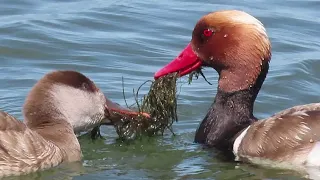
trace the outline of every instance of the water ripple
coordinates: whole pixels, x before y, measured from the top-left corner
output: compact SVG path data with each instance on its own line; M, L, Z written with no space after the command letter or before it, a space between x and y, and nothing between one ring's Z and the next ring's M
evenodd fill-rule
M281 110L295 105L320 101L319 91L320 87L320 58L319 17L320 2L312 0L269 1L261 0L254 2L248 0L240 1L233 0L229 1L218 0L213 2L188 0L140 1L118 0L105 1L101 0L86 1L82 0L63 1L59 0L32 1L2 0L0 4L0 52L1 56L0 79L0 108L22 119L21 107L26 96L33 84L47 72L57 69L70 69L79 71L87 75L113 100L124 105L121 80L124 77L125 89L129 104L135 103L131 91L145 81L153 79L153 73L175 57L190 40L193 26L200 17L208 12L220 9L237 9L244 10L254 15L264 23L272 43L273 54L269 73L255 104L255 113L259 118L267 117ZM301 177L291 172L269 170L223 162L217 159L215 151L210 155L193 141L195 130L210 106L216 91L218 75L214 70L208 68L203 72L213 85L209 85L201 77L188 86L184 77L179 83L182 87L179 96L179 122L173 126L178 136L172 137L169 132L162 138L138 142L133 145L125 145L115 142L116 134L112 128L103 128L103 132L108 138L104 141L93 143L86 139L80 139L83 146L85 171L83 177L75 172L76 179L118 178L133 179L139 177L147 179L237 179L241 177L245 179L284 178ZM148 86L142 88L141 94L147 93ZM59 169L44 174L59 174Z

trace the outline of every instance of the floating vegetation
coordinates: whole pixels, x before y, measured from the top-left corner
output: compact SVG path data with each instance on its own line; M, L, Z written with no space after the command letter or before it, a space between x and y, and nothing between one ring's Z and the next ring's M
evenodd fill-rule
M141 114L137 116L128 115L117 112L111 112L113 116L118 116L119 121L113 123L119 137L119 139L123 141L128 140L133 140L139 138L146 135L147 136L163 135L164 131L167 129L174 133L172 129L172 124L176 121L178 121L177 112L177 89L176 84L178 76L179 77L177 73L173 73L160 78L154 81L147 81L138 88L137 92L133 91L135 98L136 103L134 105L135 110L141 112ZM192 82L193 78L198 79L200 75L204 78L207 83L211 85L207 80L203 73L201 68L190 73L188 80L189 85ZM140 88L148 82L152 82L149 92L143 98L139 100L138 97ZM92 140L98 138L96 137L101 137L100 133L100 129L101 128L97 127L92 130L91 135ZM144 116L142 113L148 113L151 117ZM126 102L126 98L124 92L124 86L123 88L123 95Z
M149 113L150 117L144 116L145 115L132 116L116 112L112 112L114 116L119 116L120 120L114 123L118 135L121 140L131 140L139 138L145 135L149 136L162 135L167 128L174 134L172 128L173 122L178 121L177 114L177 101L176 92L177 94L176 82L178 77L177 73L174 73L160 78L152 82L149 92L140 101L138 98L138 94L141 87L149 81L144 83L138 88L137 92L134 91L136 103L135 105L139 112ZM100 136L100 131L98 126L91 131L91 137L94 139Z

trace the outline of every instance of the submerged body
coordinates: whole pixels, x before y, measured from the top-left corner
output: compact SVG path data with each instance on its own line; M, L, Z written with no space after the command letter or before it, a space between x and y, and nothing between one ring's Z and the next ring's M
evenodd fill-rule
M294 107L280 112L269 118L260 120L254 123L242 131L240 135L236 139L233 145L233 151L239 160L246 161L250 161L256 163L262 163L269 164L273 166L283 167L296 165L301 166L316 166L320 167L320 103L313 103ZM271 162L282 162L282 164L274 164ZM260 160L264 159L270 160L264 162Z
M62 141L65 139L69 141L70 146L74 146L67 148L72 151L67 158L66 149L60 148L55 144L47 140L38 133L33 131L29 128L22 122L18 120L4 112L0 112L0 159L0 177L3 176L17 175L24 174L37 171L42 169L46 169L51 167L56 166L61 163L64 159L67 161L79 161L81 158L81 153L80 146L78 142L74 136L70 125L66 124L65 123L66 127L59 127L64 129L65 133L65 137L60 140Z
M158 78L170 73L177 72L182 76L187 74L204 66L208 66L214 68L219 74L218 90L214 101L206 116L197 130L195 138L196 142L225 151L232 153L238 160L247 161L254 163L271 162L275 164L289 164L292 166L320 166L320 150L319 146L320 138L320 103L316 103L294 107L283 111L271 117L258 121L253 114L253 108L255 100L264 81L268 72L271 55L271 45L265 29L261 22L252 16L244 12L235 10L229 10L210 13L202 17L197 23L192 34L192 39L190 43L181 53L178 57L156 73L154 78Z

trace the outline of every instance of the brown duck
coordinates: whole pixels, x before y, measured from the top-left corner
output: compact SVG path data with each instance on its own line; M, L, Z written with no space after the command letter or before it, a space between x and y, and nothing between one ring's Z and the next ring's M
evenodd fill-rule
M45 169L56 166L64 162L71 162L80 161L82 156L80 146L75 134L79 132L84 131L101 124L112 125L119 117L114 117L110 111L116 111L133 115L139 115L137 113L125 108L123 108L107 99L97 86L88 78L82 74L74 71L55 71L46 75L40 80L34 86L26 99L23 109L24 117L24 122L18 120L3 111L0 111L0 177L12 175L20 175Z

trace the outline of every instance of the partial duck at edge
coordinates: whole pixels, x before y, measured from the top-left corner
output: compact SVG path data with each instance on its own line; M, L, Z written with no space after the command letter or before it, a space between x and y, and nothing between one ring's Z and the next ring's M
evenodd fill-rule
M80 145L76 137L75 133L87 130L100 124L111 125L117 121L119 117L114 117L110 111L116 111L133 115L139 114L123 107L107 99L100 89L88 78L82 74L74 71L55 71L47 74L36 83L27 97L23 108L24 118L24 122L18 120L3 111L0 111L0 177L14 175L19 175L46 169L56 166L64 162L71 162L80 161L82 156Z
M286 165L301 166L320 166L320 103L316 103L298 106L282 111L269 118L259 120L253 116L253 108L255 100L268 72L271 55L271 45L265 29L262 23L252 16L242 11L234 10L225 10L210 13L202 17L196 24L192 34L192 40L182 52L171 62L154 74L156 79L172 72L179 72L181 77L203 66L212 67L218 72L219 76L217 93L213 103L197 130L195 138L195 142L199 143L222 150L232 152L237 159L244 161L261 164L266 163L274 163Z

